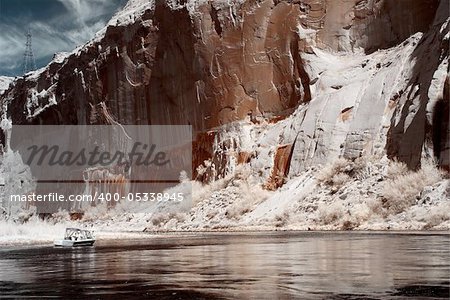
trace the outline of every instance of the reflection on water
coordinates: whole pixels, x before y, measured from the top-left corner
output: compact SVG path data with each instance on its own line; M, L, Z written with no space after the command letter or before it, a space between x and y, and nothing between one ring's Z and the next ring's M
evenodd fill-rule
M51 248L5 249L0 251L0 296L61 296L67 298L80 297L95 298L109 296L138 296L159 299L403 299L426 299L449 298L450 258L450 240L448 235L349 233L307 233L208 234L204 235L153 237L143 240L108 242L99 243L96 247L81 249L59 249Z

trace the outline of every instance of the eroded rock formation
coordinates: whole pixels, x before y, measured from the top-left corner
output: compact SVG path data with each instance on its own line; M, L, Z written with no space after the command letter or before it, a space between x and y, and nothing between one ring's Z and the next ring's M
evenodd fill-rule
M104 102L116 121L125 124L191 124L194 129L194 166L199 166L207 159L206 171L196 177L205 181L222 176L235 165L244 161L269 182L277 172L295 174L309 166L340 156L354 159L363 155L385 152L391 157L406 162L410 168L417 168L424 153L433 154L444 168L449 166L448 78L449 0L336 0L162 1L131 0L126 7L95 39L63 58L58 57L45 68L17 80L0 98L14 124L90 124L91 109ZM292 155L280 154L283 144L292 146Z
M4 76L0 76L0 94L1 94L6 90L8 89L9 85L13 80L13 78Z

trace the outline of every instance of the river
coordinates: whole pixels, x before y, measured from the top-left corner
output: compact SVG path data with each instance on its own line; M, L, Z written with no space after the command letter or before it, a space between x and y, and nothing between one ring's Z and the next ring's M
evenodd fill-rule
M141 297L152 299L449 299L450 258L450 238L449 234L340 232L260 232L256 233L217 233L153 236L149 235L148 239L126 240L100 240L95 247L72 249L61 249L50 247L9 247L0 250L0 297L26 297L35 296L72 298L120 298Z

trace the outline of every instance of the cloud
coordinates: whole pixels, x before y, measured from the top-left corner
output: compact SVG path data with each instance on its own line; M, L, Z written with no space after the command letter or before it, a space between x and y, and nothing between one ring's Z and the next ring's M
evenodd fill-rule
M88 21L108 13L117 8L117 1L105 0L56 0L66 7L68 11L72 13L80 23L84 24Z
M2 33L2 37L0 40L0 47L1 51L0 60L0 65L2 69L13 70L21 66L22 62L21 56L22 58L24 51L26 38L23 31L15 26L7 26L3 25L1 29Z
M55 52L70 51L94 37L95 33L102 29L114 13L124 2L124 0L56 0L62 4L61 8L49 18L42 20L34 19L29 16L20 16L20 18L11 18L6 22L0 22L0 29L1 33L0 40L0 75L17 75L21 73L26 40L25 33L27 30L23 24L30 27L33 35L33 49L36 61L49 60Z

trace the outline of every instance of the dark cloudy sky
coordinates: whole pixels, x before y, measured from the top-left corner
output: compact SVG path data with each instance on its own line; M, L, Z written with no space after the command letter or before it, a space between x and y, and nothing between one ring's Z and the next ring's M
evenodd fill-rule
M114 13L126 4L127 0L0 0L0 75L12 76L21 75L23 66L23 57L26 41L25 33L30 27L33 37L33 48L37 67L41 67L47 64L56 52L69 51L91 39L95 34L99 30L107 23Z

